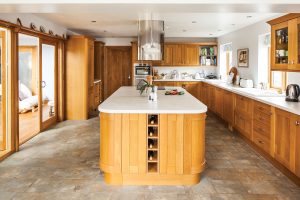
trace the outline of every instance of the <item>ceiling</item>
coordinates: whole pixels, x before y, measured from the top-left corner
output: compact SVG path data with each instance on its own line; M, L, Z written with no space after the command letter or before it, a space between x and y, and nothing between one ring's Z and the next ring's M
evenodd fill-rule
M124 3L125 1L117 0L51 0L43 0L42 2L37 0L10 0L8 5L6 0L0 0L0 13L32 13L41 17L52 21L65 27L74 32L82 34L88 34L95 37L133 37L137 36L137 24L138 20L148 19L165 20L165 37L218 37L236 30L250 25L260 21L270 19L286 13L295 12L300 12L300 4L299 0L277 0L275 4L273 0L228 0L225 5L223 0L176 0L162 0L142 1L149 3L143 4L136 0L127 1L131 3Z
M152 19L157 19L165 21L165 37L217 37L257 22L278 15L273 13L152 13ZM151 19L151 18L135 12L120 12L116 13L112 12L113 13L73 14L37 14L40 16L47 19L65 26L71 31L83 34L88 34L97 37L130 37L137 36L137 25L138 19Z

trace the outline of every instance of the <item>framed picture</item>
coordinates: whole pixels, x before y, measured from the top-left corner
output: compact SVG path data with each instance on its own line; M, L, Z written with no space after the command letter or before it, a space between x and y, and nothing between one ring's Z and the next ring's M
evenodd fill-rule
M243 49L238 49L237 52L237 66L240 67L249 67L249 49L247 48Z

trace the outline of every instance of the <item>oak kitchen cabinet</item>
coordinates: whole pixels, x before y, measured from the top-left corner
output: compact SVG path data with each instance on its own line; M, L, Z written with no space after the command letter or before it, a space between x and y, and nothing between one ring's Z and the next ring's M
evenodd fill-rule
M297 14L289 14L267 22L271 25L271 70L290 71L300 71L300 53L299 49L300 35L299 33L300 29L300 14Z
M235 114L235 121L234 125L237 130L247 138L250 140L252 140L252 118L253 100L250 99L239 95L236 95Z
M94 88L93 90L94 82L94 39L87 36L77 35L79 36L70 36L67 42L66 49L66 118L74 120L84 119L88 119L90 112L93 111L94 95Z
M215 110L216 114L220 116L222 119L223 117L223 110L224 106L223 101L224 103L223 89L219 88L216 87L215 90Z
M224 90L223 93L223 118L229 125L233 125L234 123L234 109L235 99L235 95L231 92Z
M279 109L275 109L275 150L274 155L276 160L278 161L293 172L297 174L298 177L300 177L300 171L299 169L300 163L299 138L300 140L299 131L299 116L293 114Z
M165 43L164 48L164 57L162 61L143 61L145 62L153 66L199 66L199 45L201 44L196 44L174 43ZM132 61L133 63L137 63L142 62L142 61L138 60L138 49L137 44L136 42L132 42Z

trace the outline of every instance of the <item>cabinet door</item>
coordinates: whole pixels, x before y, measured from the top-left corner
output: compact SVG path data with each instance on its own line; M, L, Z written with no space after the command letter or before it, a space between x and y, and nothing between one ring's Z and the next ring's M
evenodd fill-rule
M188 66L195 65L199 65L199 46L197 45L185 45L184 63L186 65L190 65Z
M288 44L290 39L289 32L288 22L284 22L272 26L271 34L271 69L274 70L286 70L288 67L288 63L289 59L288 57L290 53L288 48Z
M159 139L160 143L160 150L159 154L160 162L159 160L160 165L159 169L161 174L183 174L183 136L183 130L184 114L160 114L160 135Z
M181 66L185 64L184 61L185 49L183 44L177 44L179 45L174 45L173 58L173 65L177 66Z
M122 114L122 173L127 174L146 174L146 161L147 157L146 152L147 145L146 143L147 129L146 124L147 126L147 119L146 114Z
M233 125L234 121L234 94L230 92L226 91L224 91L223 95L223 119L229 123L229 124Z
M300 116L298 116L297 119L296 123L295 121L296 129L296 140L295 140L296 142L295 147L296 145L295 155L296 159L295 172L298 177L300 177Z
M293 172L295 172L295 153L296 137L297 125L296 127L297 116L285 111L276 108L275 113L275 154L274 152L275 159L281 163Z
M184 147L183 145L184 151L184 160L183 164L184 168L184 174L193 174L200 173L204 166L205 160L205 129L202 127L205 127L205 121L206 115L204 114L193 114L187 115L187 113L184 117Z
M182 82L182 87L188 92L196 98L198 98L198 83L196 82L184 82L183 84Z
M235 123L234 125L237 130L247 138L250 140L252 140L252 119L247 115L237 112L235 112Z
M122 119L122 115L120 114L114 114L102 113L101 111L100 116L100 159L100 166L101 170L107 173L121 173L121 168L122 152L121 145L122 147L121 137L122 139L121 131ZM109 128L112 127L114 128Z
M289 34L288 32L289 38L288 36L289 42L288 40L289 50L288 49L289 56L289 61L288 70L297 71L299 71L300 69L300 53L299 49L300 33L299 35L300 27L300 18L295 18L297 19L289 20L288 24Z
M207 85L207 92L208 94L207 99L207 103L208 107L210 110L215 111L215 87L210 85Z
M173 64L173 52L175 47L176 47L175 45L171 45L165 44L164 49L164 58L162 62L161 60L161 65L164 66L172 66Z
M217 114L221 117L223 117L223 90L219 88L215 88L215 110L216 114Z

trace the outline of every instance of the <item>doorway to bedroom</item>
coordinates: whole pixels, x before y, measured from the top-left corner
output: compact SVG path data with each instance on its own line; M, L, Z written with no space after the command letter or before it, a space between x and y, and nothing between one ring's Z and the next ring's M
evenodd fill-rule
M56 111L57 105L57 88L56 72L57 58L57 46L56 42L24 34L19 34L19 67L18 65L19 78L19 145L24 143L36 135L41 131L56 123L57 119Z

